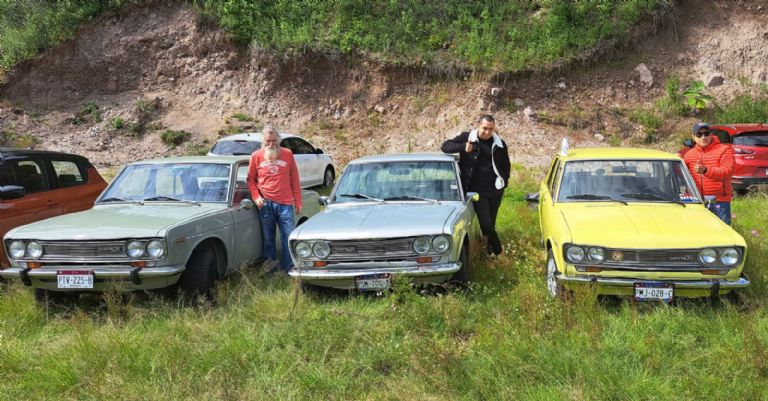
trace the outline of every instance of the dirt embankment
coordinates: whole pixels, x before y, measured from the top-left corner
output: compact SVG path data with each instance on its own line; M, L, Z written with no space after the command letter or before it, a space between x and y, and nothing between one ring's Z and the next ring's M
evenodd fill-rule
M722 2L685 0L678 3L677 15L654 33L637 39L632 49L618 50L586 66L569 66L554 72L483 77L454 74L448 77L429 70L387 68L363 59L344 60L322 55L308 55L288 58L235 46L222 30L199 21L193 10L177 5L138 7L103 18L80 31L74 40L50 50L14 69L0 93L0 130L38 138L38 147L80 153L90 157L100 169L113 169L132 160L199 150L216 139L221 132L255 128L270 122L282 130L298 133L332 154L341 165L360 155L383 152L434 151L445 138L466 129L482 112L496 114L499 131L508 141L513 161L528 165L545 165L564 135L578 146L641 143L643 128L629 121L626 111L647 105L663 94L663 82L672 75L715 83L708 91L718 99L725 99L735 92L768 80L768 6L765 1ZM159 139L165 129L191 131L191 143L172 149ZM687 129L692 119L665 122L661 136L674 137ZM642 63L648 67L653 83L643 82L635 67ZM242 123L230 117L238 113L256 120Z

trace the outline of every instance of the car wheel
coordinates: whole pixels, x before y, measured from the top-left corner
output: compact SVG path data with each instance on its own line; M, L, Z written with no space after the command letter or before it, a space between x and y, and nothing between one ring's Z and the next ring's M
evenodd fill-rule
M46 306L66 306L71 305L79 298L77 293L53 291L36 288L34 291L35 300L41 305Z
M180 286L184 295L190 298L201 295L206 297L210 297L216 278L216 256L212 247L208 246L204 246L195 250L192 254L180 279Z
M324 173L323 184L321 184L325 187L329 187L333 186L334 180L335 178L333 169L331 167L327 167Z
M564 293L564 289L562 283L558 282L556 278L557 272L557 267L555 259L553 253L549 248L546 269L546 281L548 294L553 298L562 297Z
M461 268L452 276L452 281L456 281L462 283L466 283L469 281L470 261L467 244L464 244L461 249L459 260L461 263Z

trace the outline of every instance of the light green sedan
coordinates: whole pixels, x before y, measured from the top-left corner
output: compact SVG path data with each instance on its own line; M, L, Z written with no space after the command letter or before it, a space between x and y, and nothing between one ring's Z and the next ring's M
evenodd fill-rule
M86 211L52 218L16 228L5 234L4 245L13 266L0 272L2 278L19 280L35 288L37 296L62 297L70 293L102 291L112 285L124 290L158 289L178 284L186 294L204 294L209 292L216 280L230 274L246 262L260 258L262 254L262 235L258 215L246 183L249 158L241 156L200 156L141 161L126 166L97 200L93 208ZM318 195L312 191L302 191L304 209L295 219L299 224L319 211Z

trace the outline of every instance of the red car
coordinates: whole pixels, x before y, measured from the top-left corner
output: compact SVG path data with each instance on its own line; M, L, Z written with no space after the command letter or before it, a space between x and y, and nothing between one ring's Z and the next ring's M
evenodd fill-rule
M710 129L723 143L732 145L735 159L735 167L732 182L734 190L739 193L746 193L751 186L768 184L768 124L733 124L729 125L711 125ZM685 145L689 147L681 149L679 153L681 157L693 146L693 140L686 140Z
M76 155L56 152L21 149L0 148L0 239L12 228L47 218L63 214L90 209L98 195L103 191L107 184L88 160L84 157ZM4 247L0 245L0 268L9 266Z

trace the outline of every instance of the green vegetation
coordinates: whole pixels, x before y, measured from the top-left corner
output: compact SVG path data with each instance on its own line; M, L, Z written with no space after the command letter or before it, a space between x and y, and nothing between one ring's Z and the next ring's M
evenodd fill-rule
M704 109L713 99L713 97L704 93L705 89L704 83L700 81L695 81L690 83L683 94L687 101L688 105L694 113Z
M79 111L73 116L67 119L66 121L74 125L80 125L90 123L98 123L103 121L101 114L100 107L93 101L89 101L91 102L84 103Z
M718 124L733 123L768 123L768 93L761 91L758 95L745 94L741 94L737 96L731 101L722 107L718 106L715 107L713 122Z
M472 400L479 399L544 400L759 400L768 398L768 274L764 268L768 250L768 222L763 217L766 196L739 198L734 202L734 226L750 242L746 270L755 285L743 293L742 302L694 300L673 306L598 299L586 292L569 304L547 298L536 211L527 207L520 195L535 189L538 176L517 167L501 209L499 225L507 253L500 258L477 265L476 282L467 290L422 294L402 285L382 298L315 291L303 294L285 277L265 278L256 266L221 282L217 303L191 305L139 295L123 300L111 293L102 304L84 297L79 307L46 309L36 306L30 291L21 285L6 286L0 294L0 394L9 399L197 399Z
M17 133L15 127L11 126L0 130L0 147L23 148L33 148L41 142L38 138L29 134L21 134Z
M280 51L314 51L333 54L364 54L385 62L418 65L457 65L497 71L512 71L538 69L586 56L595 48L624 40L635 25L651 23L670 13L674 3L670 0L637 0L618 2L591 0L572 2L541 0L520 2L439 2L342 0L338 1L289 1L259 2L251 0L187 0L198 7L204 19L215 21L241 42L252 46ZM20 61L32 58L41 51L71 38L78 27L104 12L118 9L127 4L147 2L143 0L72 0L51 2L28 0L1 0L0 5L0 71L8 69Z
M122 117L118 116L111 119L110 120L110 124L114 130L118 130L122 129L125 125L125 122Z
M253 117L249 115L242 113L236 113L231 116L231 117L241 122L248 122L255 121L257 120Z
M174 130L166 130L161 134L161 138L164 143L169 146L176 146L180 145L189 139L192 135L188 132L183 130L176 131Z

